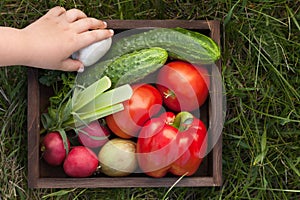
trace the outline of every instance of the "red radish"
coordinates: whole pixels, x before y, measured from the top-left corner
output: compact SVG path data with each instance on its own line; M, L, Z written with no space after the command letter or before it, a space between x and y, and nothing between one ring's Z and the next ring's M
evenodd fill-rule
M95 148L103 146L108 140L109 132L107 128L103 126L101 126L98 120L92 122L87 126L86 126L79 131L78 133L78 137L79 141L81 144L90 148Z
M97 169L99 163L96 155L92 150L87 147L83 146L76 146L71 149L64 162L63 167L63 168L66 174L71 177L87 177L92 175Z
M42 142L41 151L42 151L42 155L45 161L49 164L55 166L62 164L66 156L66 151L64 145L63 140L59 132L50 132L48 133L47 133ZM68 144L68 148L70 149L70 144L69 140L67 140Z

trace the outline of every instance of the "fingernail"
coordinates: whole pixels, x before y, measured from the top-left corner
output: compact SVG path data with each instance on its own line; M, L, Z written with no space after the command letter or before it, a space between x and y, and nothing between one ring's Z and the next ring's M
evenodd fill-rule
M84 71L84 66L83 65L79 67L81 68L78 69L79 74L80 73Z
M107 26L107 24L104 20L103 23L106 28Z
M110 29L109 30L112 35L114 34L114 30Z

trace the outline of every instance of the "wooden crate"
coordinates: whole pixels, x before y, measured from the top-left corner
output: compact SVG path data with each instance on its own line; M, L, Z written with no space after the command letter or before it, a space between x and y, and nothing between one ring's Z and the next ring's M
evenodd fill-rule
M48 166L42 159L39 151L40 145L40 122L41 110L47 106L48 98L51 93L51 89L40 85L38 81L38 69L28 68L28 183L30 188L71 188L76 187L93 188L104 187L102 188L125 187L170 187L177 181L179 177L175 177L169 176L161 178L152 178L142 174L134 174L127 177L107 177L71 178L66 176L63 171L62 167L56 167ZM210 21L194 20L189 21L183 20L111 20L107 21L109 28L114 29L116 33L134 28L151 27L165 27L167 28L180 27L203 33L209 35L214 41L220 45L220 22L214 20ZM222 135L218 137L217 142L214 147L206 157L196 173L190 177L185 177L175 186L180 187L197 187L222 186ZM214 137L214 133L221 131L222 115L222 98L219 97L222 92L222 86L218 81L217 85L212 78L211 85L211 92L209 100L201 111L202 120L209 126L209 130L210 137ZM220 60L216 64L219 68L211 71L212 77L221 70Z

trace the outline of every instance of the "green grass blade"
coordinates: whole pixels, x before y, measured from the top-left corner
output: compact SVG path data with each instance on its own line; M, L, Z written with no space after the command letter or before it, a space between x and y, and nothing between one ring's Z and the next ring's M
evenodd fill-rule
M294 14L290 8L289 9L288 5L286 5L286 8L292 19L299 31L300 31L300 26L297 20L294 15Z
M229 11L224 20L224 26L226 26L226 25L230 20L232 16L233 12L233 11L235 8L240 2L240 0L238 0L232 7Z
M300 95L298 91L283 77L282 73L280 73L268 58L263 54L260 55L266 60L266 61L270 66L272 70L273 70L280 79L282 81L295 97L297 101L300 101ZM257 52L261 52L260 51L254 44L250 39L250 38L245 35L245 34L240 31L239 32L252 46Z
M56 191L57 192L50 193L46 195L42 196L42 199L46 199L50 198L55 197L63 196L75 191L77 188L73 188L75 189L66 190L64 189Z

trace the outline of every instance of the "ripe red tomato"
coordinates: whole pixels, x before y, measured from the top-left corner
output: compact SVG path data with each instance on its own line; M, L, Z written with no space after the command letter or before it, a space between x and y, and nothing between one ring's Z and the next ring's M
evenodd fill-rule
M210 82L209 74L207 69L205 67L193 65L187 62L181 61L174 61L167 64L161 68L158 74L157 81L157 87L163 97L164 104L170 109L177 112L182 111L192 111L200 107L205 101L207 99Z
M123 103L124 107L124 110L108 116L106 118L106 122L110 130L118 136L122 138L128 138L135 137L146 121L151 117L159 112L162 106L162 97L157 89L153 86L149 84L137 84L132 86L133 92L131 98L127 101Z

